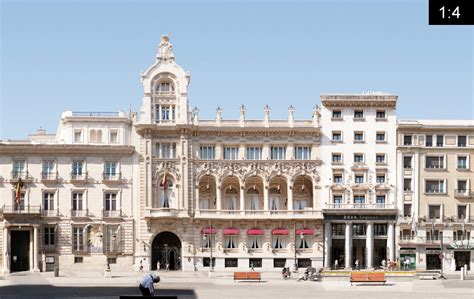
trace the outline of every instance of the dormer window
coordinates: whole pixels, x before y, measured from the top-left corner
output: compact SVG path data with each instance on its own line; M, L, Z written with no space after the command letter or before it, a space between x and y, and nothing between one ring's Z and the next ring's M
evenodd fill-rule
M174 87L172 83L168 82L161 82L157 87L156 92L159 94L167 94L174 93Z

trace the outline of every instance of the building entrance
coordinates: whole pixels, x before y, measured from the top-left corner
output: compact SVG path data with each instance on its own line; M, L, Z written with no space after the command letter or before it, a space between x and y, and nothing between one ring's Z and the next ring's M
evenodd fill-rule
M331 256L332 261L330 263L332 269L336 269L336 265L335 261L337 260L337 268L344 268L345 258L345 241L340 239L333 239L332 241Z
M355 264L357 260L359 269L364 268L366 268L365 249L366 251L366 240L364 239L353 239L352 262L352 267L356 268Z
M382 263L382 259L387 261L387 243L386 239L374 239L373 267L377 268L381 267Z
M181 242L178 237L174 234L170 232L162 232L155 237L152 243L152 259L151 270L158 270L158 262L160 269L179 270L181 269Z
M437 254L426 254L426 269L429 270L440 270L441 268L441 260L439 257L439 253L435 253Z
M454 254L456 269L454 270L458 271L465 265L467 265L469 271L470 269L470 264L471 252L469 251L455 251Z
M30 242L30 231L17 231L11 230L11 253L10 258L11 272L26 271L30 270L29 260Z

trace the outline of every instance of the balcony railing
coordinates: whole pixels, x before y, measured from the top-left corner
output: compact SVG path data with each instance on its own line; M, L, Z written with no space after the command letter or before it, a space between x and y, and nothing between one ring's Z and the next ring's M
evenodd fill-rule
M368 165L363 162L354 162L354 163L351 168L353 170L364 170L368 169Z
M30 178L29 176L29 172L27 171L12 171L11 174L11 181L15 182L21 179L24 181L28 180Z
M43 217L59 217L59 210L57 209L52 209L50 210L44 210L42 211Z
M80 218L85 218L89 216L88 210L86 209L84 210L71 210L71 217Z
M113 182L117 183L121 182L122 178L121 172L119 173L104 173L102 174L102 178L104 182Z
M318 219L323 217L321 211L311 209L297 210L226 210L204 209L196 210L196 217L207 218L205 217L216 218L249 218L253 219L266 218L278 218L276 219L285 218L318 218Z
M457 198L472 198L474 196L474 192L473 192L469 189L455 189L455 194L453 195Z
M57 181L59 180L59 176L58 172L42 172L41 174L41 178L43 182L51 181Z
M104 217L102 218L120 218L122 215L122 211L120 210L103 210L102 216Z
M341 204L343 203L339 204L326 204L326 209L393 209L395 208L394 204L381 204L375 203L376 204L359 203Z
M37 205L19 205L21 206L15 205L4 205L2 209L4 215L9 214L17 214L28 215L26 214L32 215L36 214L41 215L41 206Z
M70 176L71 181L78 182L83 182L88 180L88 174L87 172L79 174L77 173L72 172L71 171Z
M145 217L151 218L158 217L156 218L163 217L178 217L183 216L188 217L187 210L183 209L167 208L147 208Z

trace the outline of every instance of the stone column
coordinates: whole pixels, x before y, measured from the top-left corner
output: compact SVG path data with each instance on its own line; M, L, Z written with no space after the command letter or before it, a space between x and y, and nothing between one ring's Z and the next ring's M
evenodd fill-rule
M33 257L34 253L34 248L33 239L34 239L32 235L32 231L30 229L29 234L29 239L30 237L29 244L29 270L32 271L34 267L34 261Z
M346 222L345 225L345 267L346 269L350 269L352 265L352 222Z
M324 252L324 267L329 268L330 268L333 263L331 260L332 242L332 234L331 223L327 221L324 225Z
M36 226L34 226L33 243L33 271L35 272L39 272L38 261L38 227Z
M375 225L371 222L367 222L366 241L366 260L367 268L373 268L373 258L374 240L374 229L373 225Z
M246 208L245 205L245 186L241 186L240 189L240 209L243 213L244 212Z
M198 210L200 209L199 194L199 181L198 183L195 187L195 209ZM210 209L211 200L209 197L209 207Z
M264 210L267 211L269 210L269 186L266 184L264 184L264 198L263 196L264 204Z
M222 193L221 186L219 185L217 185L216 196L216 207L217 213L220 213L221 208L222 210L221 199L221 191Z
M288 197L287 206L287 210L292 211L293 209L293 188L291 180L288 182L287 189L287 199Z
M317 182L316 181L315 179L312 179L312 192L313 196L312 200L313 204L312 202L312 208L313 210L317 210L317 194L316 190L317 190L315 187Z
M388 259L389 258L392 261L394 261L395 257L394 244L394 223L390 223L388 224L387 239L387 247L389 255Z
M10 257L9 252L9 248L8 239L9 231L7 227L4 227L3 232L3 273L8 273L10 272L9 267Z

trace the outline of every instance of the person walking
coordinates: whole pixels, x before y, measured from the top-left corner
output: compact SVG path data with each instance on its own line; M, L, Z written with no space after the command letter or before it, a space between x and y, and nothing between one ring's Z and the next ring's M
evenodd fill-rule
M155 274L151 273L146 275L145 275L139 285L140 293L141 291L142 296L147 297L155 296L154 295L154 284L160 282L160 277Z
M383 271L386 271L386 261L384 258L381 263L381 268L382 266Z
M338 270L338 262L337 258L334 262L334 266L335 270Z
M143 263L141 258L139 266L139 273L143 273Z
M357 259L356 258L355 265L356 270L359 270L359 260Z

